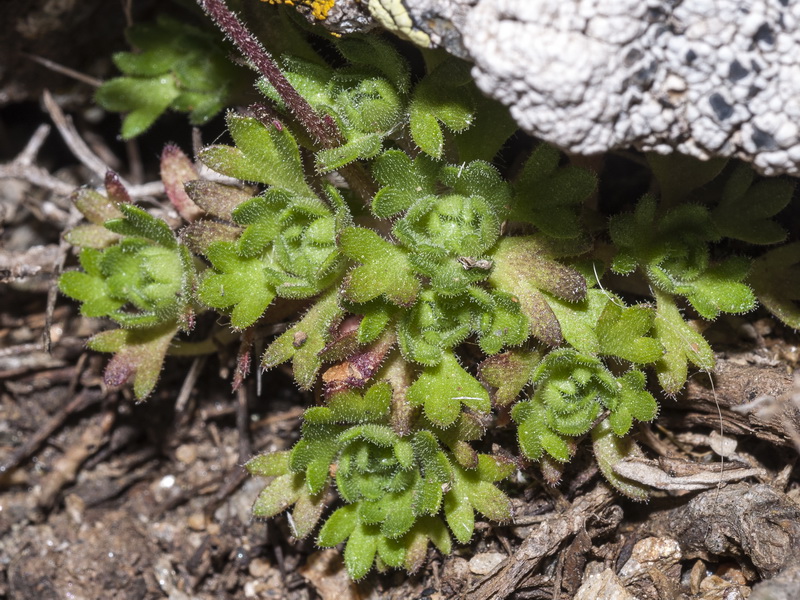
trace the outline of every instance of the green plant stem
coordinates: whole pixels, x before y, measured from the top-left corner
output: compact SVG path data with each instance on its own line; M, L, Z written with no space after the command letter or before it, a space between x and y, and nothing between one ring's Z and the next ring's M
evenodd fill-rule
M176 340L172 342L168 350L167 354L171 356L198 356L215 354L219 351L221 346L226 346L239 339L241 333L231 330L221 330L201 341L197 342L192 342Z
M273 58L239 19L227 6L223 0L197 0L199 5L273 86L305 130L325 149L336 148L344 143L344 138L331 116L318 114L311 106L297 91L283 74ZM368 207L377 190L377 186L361 165L349 165L339 170L351 188Z
M393 390L392 397L391 422L392 427L398 435L404 436L409 434L411 430L411 423L416 410L411 406L406 397L406 392L411 383L413 377L412 368L402 357L398 351L394 351L384 369L384 377L390 384Z

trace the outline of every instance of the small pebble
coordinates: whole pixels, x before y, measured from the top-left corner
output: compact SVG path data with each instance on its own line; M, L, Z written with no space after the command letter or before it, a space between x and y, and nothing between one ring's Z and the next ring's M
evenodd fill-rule
M187 524L189 528L195 531L202 531L206 529L207 525L207 521L205 516L201 513L194 513L187 518Z
M499 564L504 561L507 557L505 554L497 552L488 552L475 555L469 562L470 571L474 574L481 575L485 575L489 573Z
M272 568L270 563L268 560L261 558L255 558L249 562L248 569L249 573L252 577L262 579L269 573Z
M196 460L197 456L197 450L196 445L192 444L183 444L178 447L175 452L175 456L177 460L185 464L191 464Z

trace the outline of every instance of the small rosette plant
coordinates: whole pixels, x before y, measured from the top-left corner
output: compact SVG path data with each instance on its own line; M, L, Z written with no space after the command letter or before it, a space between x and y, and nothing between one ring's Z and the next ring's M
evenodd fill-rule
M291 451L258 456L245 465L253 475L277 476L260 495L254 507L254 515L268 518L293 505L292 520L295 536L304 537L311 533L321 516L326 497L333 483L346 504L332 513L320 530L317 541L320 546L330 547L346 541L345 560L350 575L359 579L373 567L403 567L410 571L418 569L426 555L429 541L446 554L452 546L450 532L462 543L468 542L473 535L475 511L495 520L510 519L509 499L494 485L514 472L514 464L489 455L461 451L463 466L452 449L467 439L480 436L479 426L465 414L453 431L444 431L420 419L405 436L400 436L390 424L392 388L386 381L372 385L363 395L353 391L342 392L332 397L326 406L306 410L302 438Z
M59 288L66 295L81 302L81 313L88 317L107 317L119 324L121 329L103 332L93 337L88 344L92 349L116 353L106 370L106 382L118 386L132 377L136 396L142 398L148 395L156 384L163 360L175 334L180 330L187 331L192 328L197 307L193 296L196 274L194 259L186 246L180 243L167 223L133 204L116 174L109 172L106 178L106 196L87 188L77 191L73 197L74 203L91 224L75 227L66 238L80 249L79 259L82 270L66 272L59 280Z

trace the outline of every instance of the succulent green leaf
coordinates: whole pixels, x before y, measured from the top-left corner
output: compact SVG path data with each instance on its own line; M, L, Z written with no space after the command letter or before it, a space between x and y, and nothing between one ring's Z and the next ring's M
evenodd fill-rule
M424 430L420 430L414 436L412 442L415 455L422 466L426 478L433 480L440 484L449 482L451 478L451 468L449 462L444 454L440 449L439 445L435 437L430 431Z
M478 317L478 324L479 344L482 351L489 355L499 353L504 347L519 346L529 337L530 331L527 318L522 313L517 299L511 295L496 291L492 294L486 294L486 298L489 302L485 303Z
M512 416L519 425L518 432L520 446L526 456L538 460L545 451L555 460L565 463L571 456L574 449L567 437L580 435L589 431L604 407L611 412L610 420L617 435L628 433L634 419L652 420L657 412L656 400L645 390L646 380L642 371L632 370L616 378L597 357L579 353L569 347L550 352L536 368L533 375L534 393L531 400L518 403L512 411Z
M377 298L364 304L350 304L347 308L349 312L363 315L356 334L356 338L359 345L367 344L376 340L387 330L391 323L395 310L393 306L382 298Z
M286 474L275 478L258 496L252 510L254 516L260 518L270 518L282 512L299 500L304 488L304 479L302 474Z
M95 95L95 101L107 110L128 113L123 120L122 133L123 139L131 139L145 132L179 95L180 91L173 77L167 75L158 78L150 79L144 79L128 77L118 77L105 82L97 91Z
M474 118L474 111L471 90L467 85L470 81L468 64L452 57L445 60L415 87L409 107L410 127L412 139L423 152L435 158L441 158L444 147L444 136L442 125L455 132L463 131L470 126Z
M421 517L411 530L403 539L406 550L404 565L407 571L413 573L421 567L427 555L427 550L429 539L445 556L452 551L452 541L445 525L439 517Z
M449 447L458 465L465 468L470 469L476 468L478 463L478 456L476 452L469 443L461 440L457 440Z
M346 540L352 533L358 523L358 504L350 504L337 509L326 521L321 529L317 540L317 544L322 547L333 547Z
M426 417L433 423L442 427L447 427L455 423L461 411L461 403L479 412L489 412L491 405L488 394L478 381L463 369L454 355L447 351L438 366L425 368L420 376L408 389L407 398L412 405L424 407Z
M310 389L313 385L321 365L319 354L328 342L330 326L342 317L343 311L339 304L337 291L335 288L322 295L301 320L291 327L268 346L262 358L262 365L266 368L272 368L292 358L294 377L301 389Z
M539 397L516 404L512 410L512 417L519 424L517 434L521 451L527 457L534 460L541 459L545 451L555 460L563 463L568 461L571 456L570 448L561 434L553 432L548 425L548 411Z
M540 459L543 453L543 449L540 438L540 434L546 429L545 413L544 406L540 403L535 403L531 401L522 401L513 406L512 413L512 418L519 424L517 432L518 442L523 455L534 460Z
M423 515L436 515L440 510L443 498L442 483L432 476L427 476L423 479L419 479L414 489L414 495L413 506L414 514L418 516Z
M124 217L115 202L91 188L87 187L82 187L75 191L70 198L81 213L89 222L95 225L104 225L106 221Z
M350 535L346 545L344 555L345 565L349 575L352 579L357 580L363 577L371 570L377 550L378 539L380 538L380 531L377 525L365 525L359 522L355 527Z
M284 56L281 61L283 65L283 73L295 89L317 110L323 112L330 111L333 102L330 92L330 84L335 72L319 61L314 61L293 56ZM273 102L282 112L289 112L281 97L275 89L264 77L258 79L256 84L260 92Z
M278 451L259 455L251 459L244 465L246 470L252 475L265 477L270 476L279 476L289 473L289 463L290 451Z
M408 360L432 367L440 363L445 352L463 341L474 328L474 307L463 298L448 298L437 294L429 289L421 293L415 306L405 313L398 323L397 328L398 339L403 356Z
M687 379L689 363L703 370L712 371L715 363L714 354L705 338L683 319L673 297L670 295L655 289L657 304L654 326L654 336L666 350L663 356L655 365L659 382L663 390L672 395L681 390Z
M343 119L348 137L348 143L353 141L362 133L376 134L382 137L399 126L402 118L403 104L397 92L390 82L382 78L359 77L353 84L343 86L336 90L335 101L337 112ZM340 79L350 79L345 76Z
M489 482L498 482L506 479L512 475L516 468L513 461L499 457L486 454L478 454L477 477L480 481Z
M250 86L253 78L248 69L231 64L227 56L229 48L224 45L219 35L167 17L159 17L156 23L137 24L126 31L129 42L140 51L135 53L125 52L112 56L117 66L126 76L110 80L101 86L95 98L105 109L130 113L123 124L123 137L127 139L140 133L167 108L188 112L194 125L203 124L240 93Z
M511 204L511 189L508 183L504 181L496 167L487 162L476 160L471 162L458 165L449 165L442 168L440 176L441 182L456 194L469 197L476 196L484 199L499 218L503 218L508 212Z
M347 229L340 235L339 241L342 253L361 264L350 272L345 281L343 291L346 298L354 302L367 302L383 295L392 303L402 306L412 305L421 285L413 274L407 253L370 229L352 227Z
M85 224L74 227L65 234L65 240L72 245L79 248L83 248L104 249L119 241L120 237L102 226L93 224Z
M615 464L628 457L640 457L644 455L631 437L621 438L615 434L610 423L604 420L593 428L591 434L595 456L599 467L604 476L615 489L632 499L639 501L646 501L649 497L649 488L641 483L632 481L617 474L613 468Z
M557 150L546 144L539 144L527 161L514 187L513 210L512 214L514 219L532 223L546 235L556 238L576 238L581 234L580 209L597 187L597 178L591 173L583 169L571 166L558 168L559 154Z
M599 338L599 320L609 302L609 296L605 291L597 289L588 289L585 298L578 302L568 302L557 298L547 297L549 306L557 318L564 339L571 345L578 350L585 353L598 353L601 348Z
M381 534L387 538L394 539L406 534L411 528L416 520L416 516L412 509L412 503L414 498L413 489L410 488L403 491L387 495L381 502L386 505L386 516L381 525Z
M292 448L289 463L291 471L295 473L305 472L305 483L309 493L316 494L321 492L328 480L330 467L341 447L336 437L341 431L342 427L319 427L314 431L309 431L308 426L310 422L306 421L304 425L304 437Z
M617 298L612 298L611 302L607 303L597 323L597 335L600 354L615 356L634 363L645 364L654 362L662 357L664 350L658 341L648 335L652 328L655 316L653 308L643 305L628 307L621 306L621 301Z
M409 208L418 198L436 194L436 181L440 166L437 162L422 154L412 160L406 153L399 150L388 150L376 159L372 166L372 173L375 178L382 186L374 198L372 204L372 210L375 215L382 218L391 217Z
M175 248L177 243L172 230L166 222L151 215L146 211L136 206L129 204L119 204L117 207L124 217L111 219L105 223L105 227L111 231L123 236L138 236L154 242L166 248Z
M117 387L132 379L134 395L139 400L146 398L154 389L161 371L164 359L171 342L178 330L178 325L172 321L154 327L135 329L118 329L101 332L90 339L87 345L93 350L101 352L111 352L115 354L107 365L104 374L104 382L111 387Z
M258 320L275 297L276 280L260 257L248 258L240 256L233 242L215 242L208 248L207 256L213 266L201 280L198 296L201 301L210 307L222 309L233 307L231 314L231 324L238 329L249 327Z
M125 327L150 327L160 323L171 323L178 319L183 325L190 310L187 303L194 275L192 261L185 247L165 248L150 243L140 238L127 238L103 251L86 247L81 253L80 259L85 272L69 272L63 275L59 283L60 289L66 294L83 302L82 312L88 316L109 316Z
M717 240L719 236L710 219L708 211L705 207L694 204L683 204L663 213L653 196L645 196L638 202L634 212L613 216L609 223L609 233L619 252L612 264L612 270L626 275L640 265L650 277L654 279L653 283L669 292L673 280L691 278L702 272L708 265L708 242Z
M171 48L163 48L159 50L147 50L138 53L124 52L119 52L112 55L112 59L115 65L119 70L128 75L142 77L152 77L163 74L168 73L173 63L180 58Z
M475 521L473 508L466 495L459 494L454 488L444 495L444 510L445 518L449 527L453 534L460 543L465 544L469 542L473 535Z
M662 214L655 200L647 195L638 203L634 213L614 216L610 221L609 230L613 241L621 249L611 266L616 273L628 274L640 266L654 287L668 293L684 295L704 318L713 319L721 312L742 313L755 307L755 298L748 286L740 282L748 272L749 261L738 258L731 258L712 265L709 258L709 243L720 238L705 207L693 204L680 205Z
M376 561L379 570L382 570L380 562L389 567L400 568L404 565L407 550L404 540L400 539L391 539L384 536L382 531L382 535L378 539L378 546L377 551L378 557Z
M750 280L754 287L761 303L778 318L794 329L800 329L800 242L794 242L769 251L754 261L750 276Z
M429 246L422 251L409 254L409 260L417 274L430 280L430 287L441 295L455 297L463 294L469 286L486 280L491 270L492 261L482 255L474 256L459 256L460 253L450 252L440 249L433 249ZM415 242L412 242L410 247L421 246Z
M337 422L352 423L363 423L380 421L388 417L392 395L391 386L386 382L380 382L371 386L363 395L353 390L348 390L334 395L328 405L333 417Z
M230 112L227 117L228 128L237 146L210 146L202 150L199 155L200 160L210 168L225 175L248 181L253 181L285 189L290 192L305 197L313 197L314 193L306 182L297 144L288 128L265 125L255 118L246 117Z
M787 237L786 229L770 219L785 208L791 200L795 186L793 182L782 179L766 179L753 184L754 173L749 165L739 164L726 183L720 202L712 212L712 220L723 236L755 244L772 244L781 242Z
M406 439L398 439L394 445L394 455L400 467L405 470L411 469L414 465L414 451L412 443Z
M634 418L641 421L652 421L658 413L658 405L654 397L645 389L646 379L643 372L636 370L627 371L622 377L617 378L618 390L617 394L600 397L611 411L608 421L615 434L619 436L624 436L630 431Z
M343 444L359 438L380 447L393 447L397 440L397 435L391 427L383 425L373 424L364 424L348 429L339 436L339 442Z
M410 84L410 71L407 63L391 44L373 35L357 36L349 35L336 41L336 46L346 59L361 68L366 67L374 69L379 73L387 78L399 92L403 93L407 92Z
M347 143L337 147L321 150L316 153L316 165L319 173L327 173L340 168L360 159L368 159L373 158L379 154L382 148L382 136L378 133L367 133L352 137Z
M70 297L81 302L81 314L87 317L102 317L112 314L125 304L125 300L113 296L103 275L101 265L103 254L101 250L90 248L83 248L79 255L80 263L85 272L70 271L63 274L59 279L58 285L61 292Z
M511 517L511 503L507 496L490 481L483 480L480 476L485 474L485 470L479 469L474 471L466 470L459 466L454 466L455 478L453 488L454 493L466 497L474 509L487 518L499 522L508 521Z
M421 197L409 208L404 217L398 220L393 228L393 232L400 242L416 252L445 253L457 257L474 257L481 256L494 245L500 234L500 221L486 200L478 195L469 197L453 194L453 195Z
M237 251L241 256L249 258L260 256L268 250L274 261L274 266L285 272L275 290L278 295L294 298L301 298L317 294L341 274L341 262L336 245L336 217L324 203L317 198L293 197L283 190L272 188L264 193L241 204L231 213L235 222L246 227L238 242Z
M542 291L569 302L578 302L584 299L587 293L586 281L579 272L558 262L549 256L546 245L536 235L526 237L506 237L500 240L491 255L495 265L489 277L489 283L497 289L513 295L519 300L521 309L528 319L532 335L550 345L556 345L563 339L558 321Z
M713 320L722 312L737 314L753 310L756 306L756 299L749 286L741 282L750 270L751 260L744 258L731 258L711 266L695 279L689 282L676 286L675 291L685 296L701 316L709 320Z
M326 506L326 498L328 491L327 486L318 493L314 494L310 493L307 489L303 489L292 510L292 518L290 522L294 537L298 539L303 539L310 535L318 523Z

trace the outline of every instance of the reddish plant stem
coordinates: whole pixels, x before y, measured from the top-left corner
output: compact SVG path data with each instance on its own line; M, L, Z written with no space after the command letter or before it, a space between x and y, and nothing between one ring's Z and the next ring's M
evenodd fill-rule
M294 114L300 123L323 148L332 148L343 144L343 139L334 121L328 117L320 116L297 91L286 78L272 57L233 12L228 8L223 0L197 0L200 6L268 81L272 84L284 102Z

